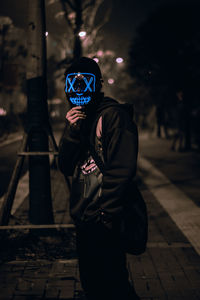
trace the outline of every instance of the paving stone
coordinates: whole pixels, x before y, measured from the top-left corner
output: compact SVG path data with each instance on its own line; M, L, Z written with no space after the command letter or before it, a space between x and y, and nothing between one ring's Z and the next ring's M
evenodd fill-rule
M141 256L141 261L144 272L144 274L145 278L157 278L157 274L154 266L150 256L149 255L148 251L145 251L147 252L142 255Z
M161 281L161 283L163 287L167 294L171 292L175 292L177 296L181 296L180 288L177 284L177 282L174 276L173 276L169 273L168 272L164 273L165 272L161 273L163 272L159 273L159 277Z
M47 264L49 265L40 266L42 267L32 268L34 269L30 268L26 268L23 274L23 277L28 278L46 278L50 271L52 266L52 264Z
M139 278L137 277L141 278L145 275L141 264L141 258L140 256L138 257L130 255L127 255L128 269L132 276L131 278L133 279L134 278Z
M134 285L136 290L138 294L141 298L145 297L146 300L146 297L154 298L155 297L159 298L162 297L166 297L167 294L165 292L162 287L159 279L142 279L136 278L134 281Z
M75 280L73 280L66 278L62 279L61 277L60 279L56 278L57 279L49 279L48 283L46 287L46 297L54 290L56 291L52 293L57 297L59 294L59 299L69 299L73 298L75 287Z
M60 274L64 272L64 264L62 264L57 261L55 261L52 265L52 267L50 271L50 274Z
M29 295L27 294L31 293L33 285L34 284L32 280L25 279L21 278L19 278L18 281L15 291L15 295Z
M142 300L179 300L200 300L200 256L198 256L179 229L149 191L143 183L143 188L142 192L147 203L149 215L149 246L147 250L143 255L137 256L127 255L127 263L130 274L130 280L134 282L135 287ZM27 261L12 262L0 266L0 300L32 300L43 299L47 300L64 299L79 299L83 294L78 269L78 264L77 260L57 260L52 262L44 261ZM54 202L55 217L56 222L68 222L69 218L69 211L68 200L65 182L60 172L53 171L53 181L52 190Z
M31 294L38 295L42 296L44 293L46 287L47 281L47 279L43 279L39 278L41 279L34 279L33 282L32 287Z
M186 300L190 299L188 300L199 300L200 298L199 296L200 296L200 295L197 294L197 291L194 289L183 289L181 295L182 293L182 299ZM200 293L200 288L199 291Z
M173 254L172 250L168 248L169 249L162 249L162 257L164 257L165 262L167 265L169 271L172 272L178 271L181 272L182 270L182 269L178 261L177 260L177 259Z
M19 277L20 276L19 273L2 273L0 279L0 285L2 284L6 285L13 284L11 285L16 285Z
M59 297L59 299L72 299L74 296L75 281L73 280L68 280L64 282L66 283L62 286L62 287L60 291L61 291Z
M49 286L47 285L45 292L45 299L58 299L60 293L60 289L54 286L55 287Z
M162 272L167 272L168 270L168 266L166 262L166 258L163 256L163 252L161 248L151 248L150 250L149 248L149 253L152 259L152 261L156 269L157 273Z
M76 279L77 269L77 262L75 261L71 261L73 262L68 261L67 263L63 261L63 263L58 262L54 264L49 274L49 279L53 278L56 279L60 280L71 279L75 280Z
M11 264L6 263L2 265L1 266L1 273L11 272L13 267Z
M200 289L198 288L199 289L195 289L195 295L196 295L198 300L200 299Z
M186 269L190 268L192 269L196 267L196 266L200 266L199 258L198 257L197 253L192 250L193 261L192 259L191 261L191 250L187 248L183 248L184 247L180 248L173 248L172 250L178 262L182 267L182 268ZM197 258L194 258L195 257Z
M26 296L19 295L21 296L17 295L14 295L13 299L11 300L27 300L27 296L25 295ZM34 298L34 300L35 300L35 299Z
M39 296L33 295L24 295L26 296L19 295L21 296L16 295L16 297L15 295L13 299L10 300L40 300L43 299Z
M74 276L75 278L76 274L76 267L78 266L74 265L64 264L63 269L63 274L66 276Z
M57 299L59 298L60 290L59 288L53 287L47 287L45 293L45 299Z
M19 272L17 273L22 274L24 271L26 265L27 264L23 262L22 264L16 263L17 264L12 264L12 272Z
M168 215L166 212L163 212L163 215L159 216L155 219L155 222L160 232L165 238L166 241L170 243L175 242L187 242L187 240L186 238L180 230L178 230L178 229L173 221ZM157 206L157 203L156 204Z
M169 291L168 294L168 299L171 300L198 300L200 299L196 297L195 292L196 291L189 291L189 292L188 294L186 290L185 293L183 295L179 295L174 291Z
M200 267L200 256L198 255L197 254L195 250L193 249L195 248L187 248L183 249L186 254L187 257L189 262L191 263L189 264L195 265L199 265Z
M150 239L152 243L153 242L165 242L165 240L163 236L158 229L158 228L155 223L151 222L150 221L148 228L149 241Z
M192 288L200 289L200 269L185 269L184 267L184 272Z
M17 286L13 285L7 284L3 286L1 284L0 289L0 299L3 300L5 299L3 298L12 298L13 294L14 296L15 288Z
M4 271L0 266L0 279L4 277L4 276L8 276L9 273L11 276L11 274L15 275L13 274L20 276L22 273L23 275L24 269L24 267L13 267L13 265L10 271Z
M81 282L80 281L76 281L75 284L75 293L79 293L78 292L83 290L82 287Z

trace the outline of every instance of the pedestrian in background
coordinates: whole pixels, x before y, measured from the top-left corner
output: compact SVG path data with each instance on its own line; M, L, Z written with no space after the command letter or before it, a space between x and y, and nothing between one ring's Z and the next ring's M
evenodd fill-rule
M183 151L185 144L185 124L186 120L185 115L185 110L183 100L183 94L182 90L181 90L176 93L177 98L176 113L175 117L176 119L176 124L177 130L175 134L174 135L171 147L171 150L174 151L178 150L179 152Z
M66 124L59 148L59 166L65 177L72 176L72 185L70 199L70 212L76 226L77 246L81 284L88 300L129 300L139 299L133 287L129 283L126 265L126 255L120 240L120 229L123 211L123 207L131 187L131 182L136 173L138 146L137 126L133 123L129 110L112 99L104 96L102 90L102 76L99 66L94 60L83 57L71 65L66 72L66 84L65 89L67 98L72 108L66 113Z

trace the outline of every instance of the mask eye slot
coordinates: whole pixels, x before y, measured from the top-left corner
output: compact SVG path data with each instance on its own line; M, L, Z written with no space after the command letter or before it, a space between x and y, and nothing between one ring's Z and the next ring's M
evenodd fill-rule
M95 84L96 78L94 74L90 73L71 73L67 75L66 80L66 85L65 89L66 93L80 93L91 92L95 92Z
M91 93L92 91L92 90L90 86L93 80L93 77L90 78L89 83L85 77L84 76L84 80L86 84L86 87L84 91L85 93L88 89Z
M68 78L68 82L70 86L68 90L69 93L72 89L73 92L75 92L74 87L74 85L76 78L73 78L72 82L71 80L70 82L70 78Z

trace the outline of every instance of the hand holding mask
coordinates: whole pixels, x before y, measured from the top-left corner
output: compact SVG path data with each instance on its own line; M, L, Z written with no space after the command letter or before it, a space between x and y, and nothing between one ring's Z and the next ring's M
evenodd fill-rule
M83 107L81 106L77 106L75 107L74 107L67 112L66 118L69 123L71 128L74 130L80 130L81 119L82 120L84 120L86 117L86 115L84 111L83 112Z

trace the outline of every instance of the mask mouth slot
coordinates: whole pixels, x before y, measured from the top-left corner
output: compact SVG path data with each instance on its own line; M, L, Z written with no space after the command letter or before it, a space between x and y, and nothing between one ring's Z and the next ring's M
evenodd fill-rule
M68 98L70 99L68 100L70 100L72 104L79 106L82 106L88 104L91 100L92 98L89 96L72 96Z

